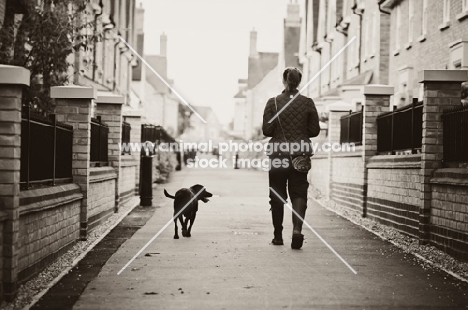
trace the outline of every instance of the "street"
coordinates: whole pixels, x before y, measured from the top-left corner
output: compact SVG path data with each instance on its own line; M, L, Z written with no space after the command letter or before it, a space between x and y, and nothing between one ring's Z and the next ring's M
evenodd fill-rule
M358 272L356 276L317 238L304 226L305 244L302 250L294 251L290 248L291 229L291 212L287 208L285 214L284 246L273 246L268 243L273 239L269 209L267 176L264 172L226 169L186 169L174 174L170 182L155 189L153 203L157 208L151 219L109 259L99 274L88 286L75 304L74 309L321 309L338 309L437 308L456 309L468 305L468 285L440 271L422 268L414 258L368 232L316 204L309 205L306 221ZM207 204L201 203L191 238L173 239L173 223L126 269L120 275L116 274L172 217L172 200L163 197L162 191L165 187L171 195L182 187L188 187L199 182L215 195Z

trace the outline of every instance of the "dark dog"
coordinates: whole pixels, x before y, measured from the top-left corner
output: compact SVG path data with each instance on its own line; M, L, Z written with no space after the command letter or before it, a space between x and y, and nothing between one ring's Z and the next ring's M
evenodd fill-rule
M185 237L191 237L191 230L195 220L196 214L198 210L198 199L206 203L209 201L208 198L214 196L207 191L202 185L197 184L189 188L182 188L176 192L175 196L170 195L165 189L164 192L165 196L169 198L174 199L174 217L187 205L187 207L180 213L178 217L174 219L175 226L175 230L174 239L179 239L177 221L178 218L182 227L182 235ZM187 226L189 219L190 221L190 226ZM184 222L183 216L186 218ZM195 200L193 198L196 196ZM190 202L189 206L187 204Z

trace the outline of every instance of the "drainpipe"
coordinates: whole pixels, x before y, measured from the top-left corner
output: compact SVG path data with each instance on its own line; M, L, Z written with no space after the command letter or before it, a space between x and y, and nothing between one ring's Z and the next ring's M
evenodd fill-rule
M362 26L363 16L362 12L360 13L357 12L357 3L355 3L352 8L353 14L358 15L360 19L359 20L359 41L358 60L358 74L362 73L361 72L361 61L362 43Z
M116 83L117 77L116 78L117 62L117 50L119 47L120 41L117 37L117 40L115 44L114 45L114 60L113 77L113 86L112 90L115 91L117 82Z

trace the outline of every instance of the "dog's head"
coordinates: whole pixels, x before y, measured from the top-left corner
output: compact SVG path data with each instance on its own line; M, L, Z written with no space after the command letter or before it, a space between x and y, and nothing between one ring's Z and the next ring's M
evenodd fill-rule
M206 203L210 200L208 198L213 196L213 194L207 191L204 187L204 186L198 184L196 185L195 185L190 188L195 195L199 194L198 195L197 198L205 203Z

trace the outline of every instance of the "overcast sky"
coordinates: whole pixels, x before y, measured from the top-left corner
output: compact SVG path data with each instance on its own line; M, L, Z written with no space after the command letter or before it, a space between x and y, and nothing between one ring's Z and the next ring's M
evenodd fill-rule
M279 52L282 38L283 19L286 15L288 0L142 0L145 11L145 54L159 54L159 36L163 31L168 37L168 76L175 80L175 88L190 104L195 105L212 106L222 123L227 123L233 118L233 97L238 90L237 83L238 78L247 78L250 31L254 27L258 32L258 51Z

